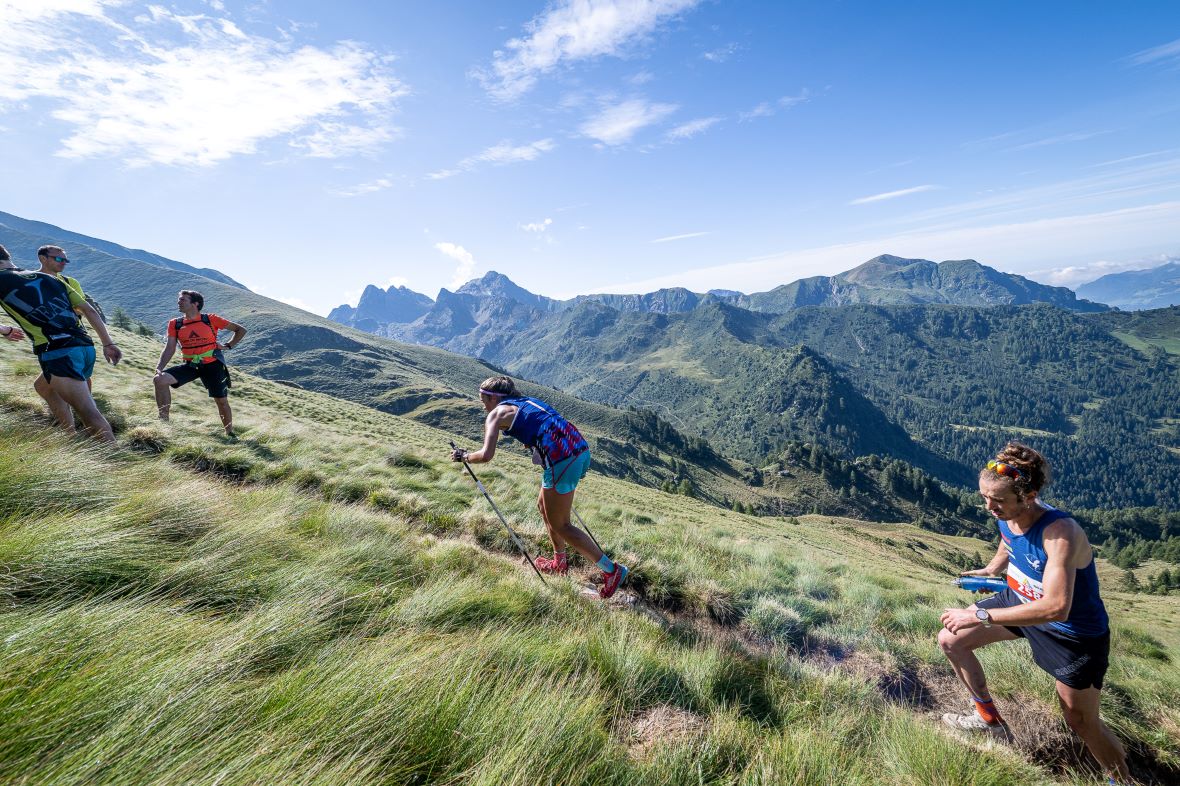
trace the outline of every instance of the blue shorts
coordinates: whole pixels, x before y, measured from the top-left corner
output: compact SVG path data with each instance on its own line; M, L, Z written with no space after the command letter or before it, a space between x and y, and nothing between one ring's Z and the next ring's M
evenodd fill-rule
M63 377L86 381L92 376L97 353L93 345L71 347L46 351L37 357L44 377L48 381L55 376Z
M560 494L568 494L573 492L582 478L587 474L590 463L590 453L588 449L575 456L563 460L544 470L542 484L542 489L554 489Z

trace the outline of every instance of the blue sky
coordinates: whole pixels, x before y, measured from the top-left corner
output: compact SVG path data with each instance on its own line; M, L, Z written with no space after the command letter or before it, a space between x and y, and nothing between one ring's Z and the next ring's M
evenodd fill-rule
M556 297L679 286L762 291L804 276L842 272L879 253L936 259L970 258L1049 283L1075 285L1116 270L1150 267L1180 253L1180 3L794 3L705 0L559 0L555 2L246 2L199 0L157 5L117 0L0 0L0 209L229 273L257 291L320 312L356 299L365 284L403 284L429 295L495 269L533 291Z

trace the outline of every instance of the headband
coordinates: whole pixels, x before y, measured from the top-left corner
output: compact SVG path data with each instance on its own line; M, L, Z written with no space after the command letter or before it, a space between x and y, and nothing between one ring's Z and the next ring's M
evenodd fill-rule
M479 393L485 395L506 397L508 394L495 391L488 390L481 387L479 390Z

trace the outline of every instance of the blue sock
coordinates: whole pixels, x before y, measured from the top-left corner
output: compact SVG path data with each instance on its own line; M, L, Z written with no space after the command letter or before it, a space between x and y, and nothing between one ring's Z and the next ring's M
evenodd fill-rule
M608 557L604 553L602 557L598 560L597 565L599 569L606 573L610 573L614 571L615 567L615 563Z

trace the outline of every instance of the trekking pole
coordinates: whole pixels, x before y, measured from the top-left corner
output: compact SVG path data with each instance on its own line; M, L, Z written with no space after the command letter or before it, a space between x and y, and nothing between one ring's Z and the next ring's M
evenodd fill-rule
M495 512L512 539L543 583L548 584L515 531L511 527L492 499L482 483L475 474L466 460L464 458L463 465ZM459 450L454 442L449 441L453 450Z
M583 520L577 510L571 507L571 509L580 526L588 535L600 551L604 551L601 546L593 534Z

